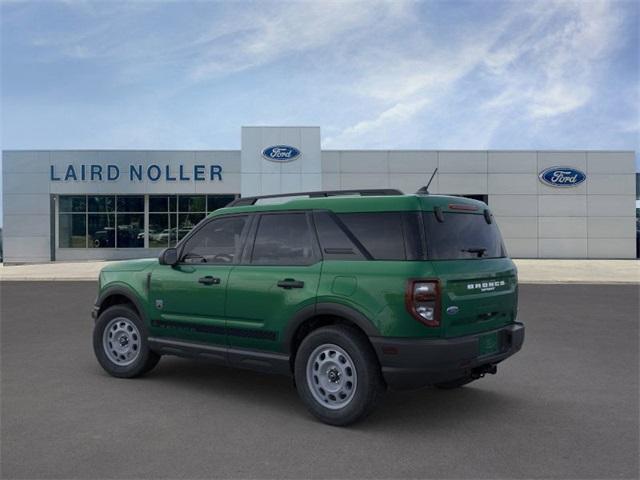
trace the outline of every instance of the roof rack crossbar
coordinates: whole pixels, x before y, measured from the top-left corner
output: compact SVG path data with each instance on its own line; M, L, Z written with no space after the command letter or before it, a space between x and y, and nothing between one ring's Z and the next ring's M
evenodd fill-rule
M306 196L310 198L315 198L337 196L347 195L376 196L403 195L402 191L395 189L352 189L348 190L335 190L317 191L275 194L259 196L243 197L237 199L228 204L227 207L233 207L254 205L258 200L265 199L276 198L297 197Z

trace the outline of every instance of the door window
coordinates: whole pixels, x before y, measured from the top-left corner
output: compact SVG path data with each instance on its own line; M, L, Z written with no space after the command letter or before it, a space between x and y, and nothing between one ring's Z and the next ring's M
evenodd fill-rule
M255 239L251 263L259 265L309 265L314 263L314 247L312 234L305 213L293 213L291 214L267 214L260 217Z
M233 263L240 255L242 233L247 223L247 216L234 216L232 217L215 219L209 222L197 231L192 237L187 240L182 252L182 263L229 264Z

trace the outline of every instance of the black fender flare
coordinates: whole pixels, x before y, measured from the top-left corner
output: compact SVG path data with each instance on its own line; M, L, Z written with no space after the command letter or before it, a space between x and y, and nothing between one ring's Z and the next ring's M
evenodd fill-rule
M381 335L376 326L363 314L354 308L340 304L328 303L319 303L305 307L300 310L291 318L286 327L282 339L282 345L286 353L291 353L291 345L295 334L300 326L306 321L314 317L322 315L327 315L339 317L351 322L360 328L368 337Z
M121 285L115 285L104 288L104 290L100 292L95 302L94 308L96 312L100 310L105 300L110 297L116 295L123 296L133 304L141 317L144 323L148 325L148 320L146 312L139 298L131 289Z

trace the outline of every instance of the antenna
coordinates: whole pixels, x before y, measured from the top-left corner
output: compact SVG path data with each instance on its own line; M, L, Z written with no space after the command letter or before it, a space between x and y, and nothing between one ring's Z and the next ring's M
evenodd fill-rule
M436 167L429 180L426 186L421 187L416 193L422 195L428 195L429 193L428 189L438 170L438 167Z

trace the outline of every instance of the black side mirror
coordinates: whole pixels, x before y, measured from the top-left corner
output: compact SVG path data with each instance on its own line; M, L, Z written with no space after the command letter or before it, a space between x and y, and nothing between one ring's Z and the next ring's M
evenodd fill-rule
M159 258L159 263L162 265L168 265L173 266L178 263L178 259L177 248L170 247L165 249L160 253Z

